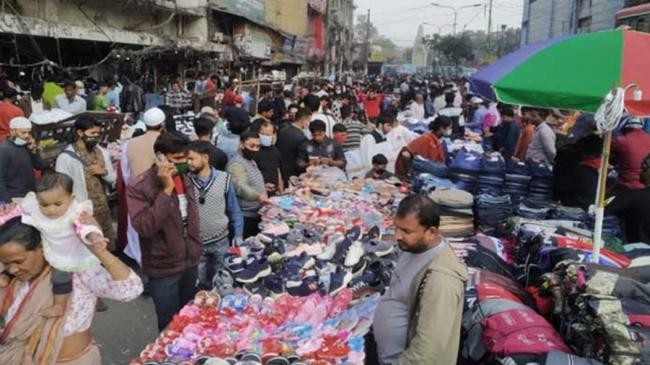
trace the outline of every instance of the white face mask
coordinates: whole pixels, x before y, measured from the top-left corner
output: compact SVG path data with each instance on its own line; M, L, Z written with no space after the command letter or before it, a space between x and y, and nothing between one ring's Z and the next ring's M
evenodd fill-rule
M273 138L272 136L264 135L260 135L260 143L262 146L269 147L273 145Z
M13 142L16 146L25 146L27 143L28 142L23 139L16 137Z
M451 136L453 131L451 130L453 129L449 129L445 131L444 136Z
M77 89L77 95L81 96L84 95L85 95L85 89L81 88Z

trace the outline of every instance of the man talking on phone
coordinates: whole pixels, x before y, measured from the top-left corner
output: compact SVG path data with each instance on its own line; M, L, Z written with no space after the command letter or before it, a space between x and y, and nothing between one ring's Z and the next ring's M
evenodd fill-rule
M343 149L340 144L326 136L326 123L320 120L315 120L310 123L309 128L312 136L312 140L306 141L302 146L298 158L298 165L303 168L310 166L330 166L337 167L344 170L346 165L346 161Z
M154 145L156 157L155 164L149 169L131 180L127 188L127 204L133 227L139 235L142 254L142 267L144 274L149 277L150 293L154 303L160 332L166 327L173 317L195 294L198 274L198 265L202 250L202 242L200 237L199 214L198 207L191 179L187 175L189 138L178 132L170 132L159 135Z

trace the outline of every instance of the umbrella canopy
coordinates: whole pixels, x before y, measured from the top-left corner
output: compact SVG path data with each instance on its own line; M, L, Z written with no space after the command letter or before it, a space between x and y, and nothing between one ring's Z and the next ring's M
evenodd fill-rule
M612 30L551 39L524 47L504 57L474 74L470 79L471 91L491 100L498 100L510 104L580 110L594 113L602 102L603 98L611 89L614 84L624 87L632 83L637 84L643 92L642 101L633 100L633 90L629 90L626 96L626 107L630 114L640 116L650 115L650 34L623 29Z

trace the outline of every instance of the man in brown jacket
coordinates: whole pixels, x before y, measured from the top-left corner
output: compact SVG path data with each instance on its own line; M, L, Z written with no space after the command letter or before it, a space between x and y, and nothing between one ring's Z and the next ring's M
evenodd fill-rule
M197 269L202 248L200 233L198 208L191 181L185 174L187 170L187 150L190 140L179 132L169 132L161 135L156 141L154 149L157 156L155 165L140 175L133 178L127 189L127 204L133 226L139 235L142 252L142 265L144 274L149 277L149 288L155 307L158 320L158 328L162 331L173 317L195 294L198 274Z
M455 364L457 359L464 295L464 284L468 278L465 266L457 260L451 248L438 233L440 217L439 208L425 195L412 195L407 197L400 203L394 220L397 240L401 251L389 288L382 298L375 314L373 330L377 346L379 361L382 365L391 364L407 365L434 364Z

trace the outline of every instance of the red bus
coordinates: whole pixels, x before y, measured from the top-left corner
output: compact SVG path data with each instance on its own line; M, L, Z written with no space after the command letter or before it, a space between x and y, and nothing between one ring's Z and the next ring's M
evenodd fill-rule
M650 32L650 3L648 4L644 4L622 9L616 13L616 27L621 26L628 26L634 30L646 32Z

